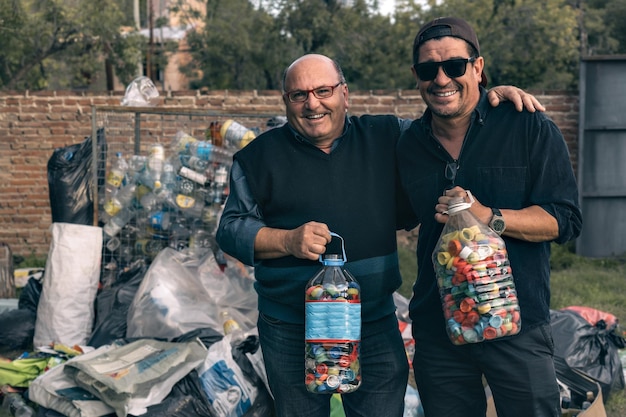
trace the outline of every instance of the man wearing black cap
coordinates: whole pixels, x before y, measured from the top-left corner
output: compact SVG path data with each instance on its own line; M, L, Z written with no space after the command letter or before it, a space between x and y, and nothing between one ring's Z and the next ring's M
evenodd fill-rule
M543 113L518 112L508 102L493 109L488 103L485 89L484 62L477 37L471 26L460 18L445 17L429 22L420 29L414 41L412 70L428 108L421 120L415 120L399 140L397 151L400 176L420 225L417 253L419 269L409 309L416 346L413 366L420 396L427 417L485 416L486 404L483 377L487 380L495 401L498 417L560 416L559 393L552 356L553 346L550 325L550 242L562 243L578 237L582 224L577 188L566 144L557 126ZM448 214L448 206L452 198L462 196L469 201L474 200L469 209L479 220L504 239L514 283L512 296L516 296L521 320L513 316L514 310L498 310L479 299L475 284L457 285L465 293L457 292L445 301L453 303L466 298L471 299L454 314L444 314L432 257ZM454 324L450 320L456 321L454 338L447 330ZM496 313L500 315L492 321L496 327L485 332ZM519 320L520 328L513 327L512 320ZM469 318L472 309L478 321Z

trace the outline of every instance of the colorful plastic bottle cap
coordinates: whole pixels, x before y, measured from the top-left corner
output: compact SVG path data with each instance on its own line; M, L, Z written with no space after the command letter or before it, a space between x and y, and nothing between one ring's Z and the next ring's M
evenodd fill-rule
M502 324L503 320L499 315L494 315L489 319L489 323L491 327L495 328L499 328Z
M463 228L460 233L460 237L466 241L470 242L474 240L475 238L476 233L476 229L470 228Z
M512 320L514 323L518 323L520 320L520 315L519 311L515 310L511 312L512 316Z
M451 256L457 256L461 252L462 246L460 241L456 239L452 240L448 243L448 252L449 252Z
M495 328L491 327L486 327L483 331L483 335L485 338L486 339L490 340L496 338L497 336L497 331Z
M471 310L473 311L469 311L467 314L466 320L473 324L477 324L480 319L480 318L479 314L475 311Z
M326 384L329 388L333 389L338 387L340 383L338 376L334 375L330 375L326 380Z
M314 299L318 299L322 296L324 291L321 287L317 286L311 290L310 296Z
M327 365L323 363L319 363L316 368L316 372L319 374L326 374L328 370L328 366Z
M353 287L349 287L351 288L348 288L347 293L350 299L354 300L359 298L359 296L360 292L358 288Z
M478 335L474 329L473 328L471 329L467 329L463 331L463 337L466 343L473 343L477 342L479 338Z
M455 322L460 323L465 319L465 313L459 310L455 310L453 313L453 318Z
M468 246L466 246L462 248L458 254L460 258L464 259L468 259L473 252L471 248Z
M347 370L343 371L343 379L350 382L355 380L355 373L354 371L350 369L345 369Z
M338 367L334 366L330 367L329 367L328 371L328 375L339 375L340 373L340 369Z
M315 382L315 377L313 374L309 373L307 373L305 377L305 383L307 386L314 382Z
M471 298L467 297L461 301L459 308L462 312L467 313L471 311L475 305L475 301Z
M336 346L334 346L328 352L330 357L336 359L340 357L342 353L342 349L340 347Z
M346 368L350 366L350 361L351 363L349 356L342 356L339 360L339 366Z
M440 265L447 265L450 260L451 256L450 253L449 253L445 251L440 251L442 252L438 252L437 256L437 260Z

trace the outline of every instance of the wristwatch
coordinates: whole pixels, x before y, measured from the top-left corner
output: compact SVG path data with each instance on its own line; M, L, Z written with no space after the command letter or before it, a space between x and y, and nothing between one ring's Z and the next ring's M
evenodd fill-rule
M493 214L491 219L489 223L489 227L499 235L503 235L502 234L506 228L506 224L499 209L495 208L491 208Z

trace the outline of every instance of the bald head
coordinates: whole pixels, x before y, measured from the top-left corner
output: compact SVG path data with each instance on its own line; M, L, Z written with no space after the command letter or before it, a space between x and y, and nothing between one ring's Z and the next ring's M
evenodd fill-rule
M348 98L348 89L342 72L338 64L327 56L316 54L309 54L301 57L294 61L285 71L283 77L283 98L286 108L286 114L289 125L305 138L325 152L329 152L334 141L342 134L349 103Z
M327 71L331 73L335 73L338 77L339 81L345 83L345 78L342 70L338 63L325 55L317 54L308 54L302 56L294 61L287 67L283 73L282 83L283 91L285 92L290 90L288 83L293 80L293 76L301 71L308 71L313 68L320 70Z

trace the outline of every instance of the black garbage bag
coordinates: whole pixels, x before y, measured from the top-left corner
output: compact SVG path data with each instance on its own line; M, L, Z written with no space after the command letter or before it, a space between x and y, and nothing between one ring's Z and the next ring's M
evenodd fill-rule
M149 417L185 417L194 416L219 417L210 404L202 387L202 384L196 371L194 369L182 379L176 383L169 394L161 403L148 407L144 416Z
M30 278L27 283L22 289L18 302L18 308L0 313L0 356L12 356L13 353L27 351L32 349L34 335L37 315L37 306L41 294L42 288L41 282L34 278Z
M257 335L251 335L233 349L233 358L240 367L245 377L249 379L258 389L258 395L250 409L247 410L243 417L263 417L274 416L275 412L273 399L260 376L256 372L246 353L254 354L258 349L260 345Z
M255 353L260 345L257 335L249 335L246 339L232 348L232 357L240 368L245 378L251 382L258 390L257 397L249 409L244 413L242 417L274 417L275 411L273 400L262 380L255 370L246 353ZM197 372L193 371L176 384L175 388L166 400L173 401L179 400L185 404L184 395L193 395L201 404L196 404L197 407L205 407L209 410L206 415L210 417L218 414L210 403L205 392ZM208 349L215 343L220 341L223 337L220 333L211 328L201 328L188 332L172 341L183 342L194 339L199 338Z
M14 309L0 313L0 356L10 356L17 351L31 350L34 336L36 319L36 313L28 309Z
M147 264L142 260L138 260L120 272L115 282L112 287L104 289L97 295L95 303L96 310L95 325L87 345L98 348L104 345L109 344L118 339L122 339L126 337L128 311L138 289L147 271Z
M43 286L41 280L31 277L27 282L27 283L22 289L18 302L18 309L27 309L35 313L37 312L38 303L41 296Z
M619 338L614 334L614 328L608 328L604 326L594 326L577 313L566 310L551 310L551 325L555 347L555 366L563 362L569 367L599 383L602 391L604 401L608 400L610 392L624 389L625 385L623 370L616 342Z
M94 203L93 198L104 185L104 175L106 160L98 157L98 181L97 190L93 189L94 176L93 167L92 137L88 137L81 143L55 149L47 165L48 174L49 196L53 224L58 222L89 225L94 224ZM97 131L97 143L100 155L106 155L106 147L104 129L102 128Z

